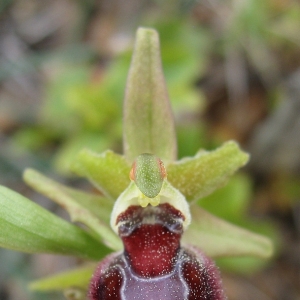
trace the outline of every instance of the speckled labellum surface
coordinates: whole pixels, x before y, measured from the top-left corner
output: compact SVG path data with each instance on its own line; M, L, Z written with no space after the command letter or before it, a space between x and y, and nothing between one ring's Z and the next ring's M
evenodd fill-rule
M222 300L226 299L222 289L220 275L214 263L199 250L193 247L181 247L180 240L184 230L187 226L186 219L189 218L184 197L167 184L162 185L162 189L159 195L161 199L158 205L151 205L151 200L145 208L139 204L139 195L134 192L129 193L125 191L116 202L115 206L121 206L122 210L115 208L112 217L113 228L123 241L124 249L123 253L117 253L107 256L97 267L90 284L89 299L94 300L200 300ZM151 169L160 173L163 167L159 167L162 163L155 158L147 156L148 161L155 164L159 161L159 166ZM167 197L171 195L178 195L177 200ZM131 190L138 189L134 182ZM140 171L139 175L141 181L144 173ZM133 168L140 165L135 162ZM135 180L131 170L131 179ZM179 209L181 201L183 209ZM126 205L123 205L126 197ZM165 174L162 178L166 180ZM167 189L171 189L172 194Z

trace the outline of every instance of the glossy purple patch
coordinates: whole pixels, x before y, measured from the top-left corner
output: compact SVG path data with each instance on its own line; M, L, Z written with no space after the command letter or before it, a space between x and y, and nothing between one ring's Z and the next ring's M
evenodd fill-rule
M90 300L177 300L222 300L226 299L222 289L220 275L213 262L199 250L195 248L180 248L180 239L183 231L182 224L184 218L182 214L169 204L162 204L156 207L148 206L144 208L137 206L131 206L117 218L119 233L124 245L124 252L110 255L100 263L91 281L89 295Z

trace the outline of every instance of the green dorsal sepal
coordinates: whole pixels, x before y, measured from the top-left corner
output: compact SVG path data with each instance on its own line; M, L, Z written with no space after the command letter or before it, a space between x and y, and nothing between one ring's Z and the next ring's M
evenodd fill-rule
M160 193L163 183L163 182L166 177L166 171L163 162L159 158L154 155L147 153L145 153L138 156L134 162L132 168L130 172L130 179L134 181L136 185L142 193L145 196L149 198L155 198Z

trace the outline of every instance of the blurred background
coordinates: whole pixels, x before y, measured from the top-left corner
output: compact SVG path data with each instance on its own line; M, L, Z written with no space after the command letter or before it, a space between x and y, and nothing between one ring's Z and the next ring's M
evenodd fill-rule
M291 300L300 299L300 56L300 3L295 0L163 0L98 0L0 0L0 183L14 189L63 217L68 216L53 203L30 190L22 181L22 172L27 167L32 167L64 183L89 190L91 186L84 180L75 178L67 168L77 152L85 146L99 152L109 148L122 153L122 102L135 33L138 26L152 26L160 32L163 65L177 126L179 157L194 155L199 148L213 149L225 141L235 138L251 156L251 160L247 167L233 177L227 186L200 201L200 205L213 213L234 223L271 237L276 245L276 255L268 261L250 258L221 259L217 261L222 271L225 288L230 300ZM0 249L0 300L65 299L58 293L39 294L28 291L27 285L31 280L56 273L76 265L79 261L74 258L46 255L28 255Z

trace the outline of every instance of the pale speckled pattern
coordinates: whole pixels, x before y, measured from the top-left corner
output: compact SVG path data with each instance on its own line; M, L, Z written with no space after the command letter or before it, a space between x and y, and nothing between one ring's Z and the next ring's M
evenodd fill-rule
M119 235L124 245L124 252L118 255L112 255L103 260L99 265L91 281L89 294L90 300L214 300L226 300L223 290L219 272L214 263L200 250L194 247L184 248L180 247L180 241L183 230L184 215L167 202L156 207L143 208L139 206L131 206L116 219L119 230Z
M126 278L122 287L121 291L122 299L127 300L131 299L131 300L170 299L182 299L182 297L187 300L188 289L187 285L184 283L181 272L179 263L177 263L172 273L166 275L153 278L144 278L134 275L131 270L127 263L125 261L126 265L122 270L123 278Z
M226 300L221 283L220 274L214 263L197 248L193 247L189 249L181 249L177 262L172 272L169 274L152 278L143 278L133 273L123 254L119 255L110 255L108 258L111 262L107 265L107 259L100 263L97 270L94 275L91 284L91 289L89 297L90 300L179 300ZM116 284L110 284L108 293L101 293L106 288L102 285L105 284L107 279L110 280L110 273L117 272L117 276L115 276ZM200 280L203 284L198 284Z

